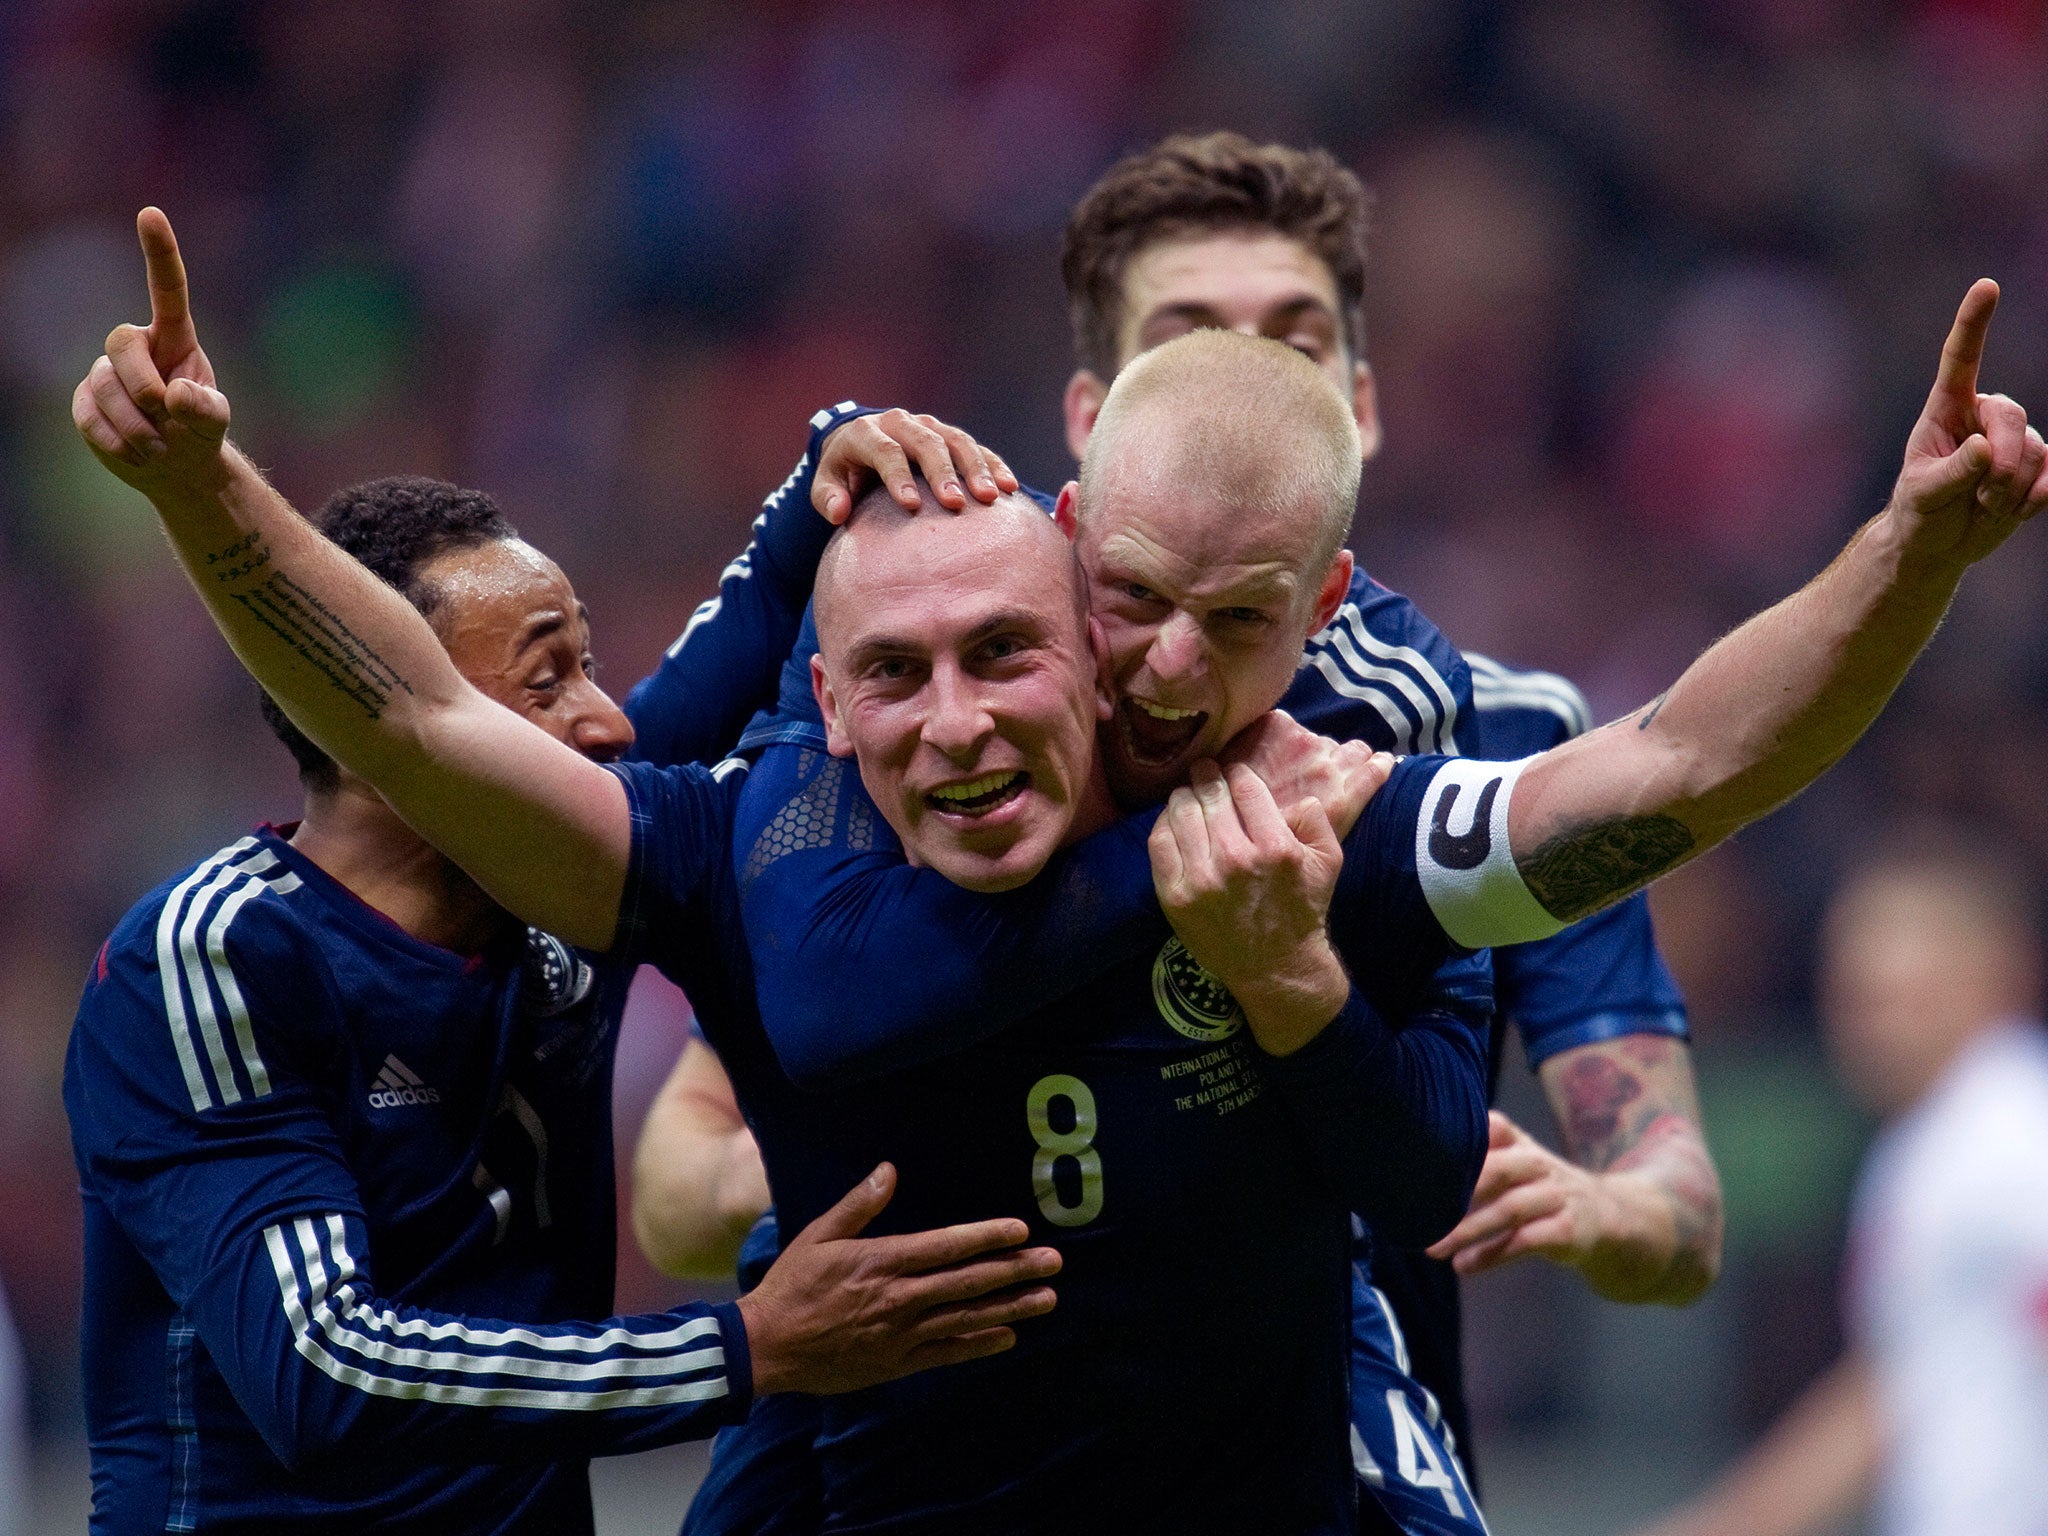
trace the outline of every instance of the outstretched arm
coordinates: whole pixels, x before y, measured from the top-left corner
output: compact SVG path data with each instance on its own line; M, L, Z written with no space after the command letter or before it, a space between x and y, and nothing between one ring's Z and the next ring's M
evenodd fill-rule
M1626 895L1775 808L1843 756L1881 709L1943 616L1962 574L2048 503L2048 448L2015 401L1976 393L1977 371L1998 289L1981 279L1962 303L1889 503L1812 583L1714 644L1652 705L1520 764L1447 763L1425 804L1422 873L1434 907L1454 939L1473 947L1539 938Z
M473 689L456 671L431 628L409 603L302 519L225 438L230 412L197 340L176 240L164 214L150 207L138 217L153 303L150 327L118 326L74 398L74 421L103 465L151 499L180 561L240 660L308 736L339 762L375 786L409 822L519 917L581 946L604 950L612 941L630 846L626 797L613 775Z

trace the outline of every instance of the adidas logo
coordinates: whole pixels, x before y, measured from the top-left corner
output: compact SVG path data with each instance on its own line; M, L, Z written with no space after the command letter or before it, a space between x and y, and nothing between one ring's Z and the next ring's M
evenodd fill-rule
M438 1090L430 1087L393 1055L388 1055L372 1089L366 1097L371 1108L390 1108L440 1102L441 1096Z

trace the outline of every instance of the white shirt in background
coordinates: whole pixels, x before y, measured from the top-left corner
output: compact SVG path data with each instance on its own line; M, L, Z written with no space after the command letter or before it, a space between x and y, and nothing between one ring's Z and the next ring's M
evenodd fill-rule
M1878 1528L1888 1536L2048 1536L2048 1029L2015 1021L1991 1030L1964 1049L1926 1097L1880 1137L1864 1167L1855 1205L1851 1297L1854 1328L1873 1373L1888 1441L1878 1489Z

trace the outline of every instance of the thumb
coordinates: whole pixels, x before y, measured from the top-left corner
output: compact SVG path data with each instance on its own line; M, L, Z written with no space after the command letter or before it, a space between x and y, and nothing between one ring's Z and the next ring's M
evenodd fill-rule
M164 396L165 410L172 420L207 441L218 443L225 437L230 421L230 407L226 396L219 390L190 379L173 379L167 387Z
M1987 438L1981 433L1973 433L1946 456L1930 464L1922 471L1920 484L1916 488L1915 500L1926 501L1940 500L1968 488L1983 474L1990 464L1990 452Z
M890 1202L896 1183L896 1171L890 1163L883 1162L832 1207L809 1224L796 1239L797 1244L813 1244L856 1237Z
M1490 1110L1489 1115L1489 1149L1499 1149L1514 1145L1519 1133L1518 1129L1506 1115L1497 1110Z

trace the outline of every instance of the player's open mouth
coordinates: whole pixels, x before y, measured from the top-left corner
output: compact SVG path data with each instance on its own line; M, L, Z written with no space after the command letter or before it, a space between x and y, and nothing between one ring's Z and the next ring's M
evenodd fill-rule
M1117 710L1119 729L1130 757L1141 764L1154 767L1166 765L1178 759L1196 740L1209 719L1207 712L1171 708L1132 696L1120 701Z
M985 775L975 779L939 787L925 796L928 805L941 812L972 817L983 816L1020 796L1029 785L1030 775L1018 769Z

